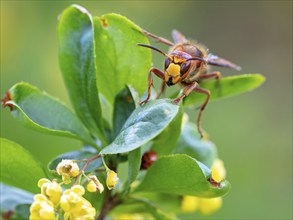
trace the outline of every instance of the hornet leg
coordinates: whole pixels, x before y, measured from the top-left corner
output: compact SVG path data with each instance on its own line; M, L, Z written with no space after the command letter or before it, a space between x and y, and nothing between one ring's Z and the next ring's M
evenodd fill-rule
M194 91L197 92L202 93L207 95L207 97L203 104L200 107L200 109L197 120L197 125L198 131L202 139L203 135L203 132L201 128L201 121L202 113L208 103L210 96L211 95L209 90L208 90L201 88L198 87L198 83L196 82L195 82L191 84L186 86L184 92L177 98L174 101L175 104L178 104L182 99L190 94L190 92Z
M197 125L198 131L202 139L203 136L203 133L201 127L201 121L202 113L208 103L208 102L210 98L210 91L202 88L196 87L194 90L194 91L208 95L207 96L207 97L203 104L200 107L200 109L197 120Z
M149 101L151 94L151 87L153 83L152 73L156 73L154 74L163 80L164 78L164 73L159 70L155 68L151 68L148 75L148 94L146 99L141 102L140 101L140 105L147 103Z

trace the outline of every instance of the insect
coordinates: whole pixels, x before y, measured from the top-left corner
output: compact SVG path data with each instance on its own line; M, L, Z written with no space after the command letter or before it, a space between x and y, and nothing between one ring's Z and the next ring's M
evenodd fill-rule
M149 70L148 79L148 93L146 99L141 102L140 105L147 103L151 96L151 88L153 81L152 73L163 80L162 86L157 96L157 99L165 90L166 86L172 86L180 83L184 87L183 93L176 98L173 102L177 104L185 97L189 95L193 91L205 94L207 97L200 107L197 119L197 129L202 139L203 133L201 126L202 113L207 105L211 95L210 91L199 86L200 81L205 79L214 78L219 79L221 75L220 71L209 72L209 65L231 68L239 71L242 68L225 59L219 57L210 53L204 45L198 43L194 43L186 39L185 36L176 30L172 30L172 36L174 43L164 38L155 35L144 30L143 29L144 34L155 39L164 44L171 46L170 52L168 54L153 46L145 44L137 44L140 46L149 48L160 53L166 57L163 71L153 67Z

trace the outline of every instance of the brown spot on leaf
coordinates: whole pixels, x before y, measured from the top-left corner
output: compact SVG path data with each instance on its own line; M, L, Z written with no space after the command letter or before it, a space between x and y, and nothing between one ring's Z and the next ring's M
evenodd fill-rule
M102 17L100 19L103 27L106 28L108 27L108 24L106 19Z
M213 179L210 177L208 180L213 187L215 187L220 188L221 182L217 182Z
M8 103L7 102L12 100L11 95L9 91L8 90L5 94L4 98L2 99L1 100L2 105L5 109L5 107L9 107L10 109L10 111L12 111L14 106L12 104Z
M128 103L131 103L133 101L131 96L126 96L125 99Z

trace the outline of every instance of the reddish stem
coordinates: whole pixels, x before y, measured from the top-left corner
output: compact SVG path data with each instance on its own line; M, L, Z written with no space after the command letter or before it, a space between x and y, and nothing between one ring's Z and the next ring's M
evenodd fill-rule
M83 160L85 163L81 169L79 173L76 177L75 181L74 181L73 185L76 185L81 175L88 165L89 163L101 157L101 155L99 154L96 155L87 159Z

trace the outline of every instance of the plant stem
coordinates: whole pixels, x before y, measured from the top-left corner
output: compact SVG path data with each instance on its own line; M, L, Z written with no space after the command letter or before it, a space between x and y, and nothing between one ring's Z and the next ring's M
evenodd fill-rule
M100 214L97 216L96 220L104 220L108 212L118 205L122 203L123 202L119 199L118 199L117 195L114 195L112 196L110 191L108 190L106 190L106 194L102 209L101 210Z
M85 163L81 169L79 173L76 177L75 181L74 181L73 185L76 185L81 175L84 171L90 162L91 162L99 158L100 157L102 156L99 154L98 154L94 156L86 159L82 161L86 162Z

